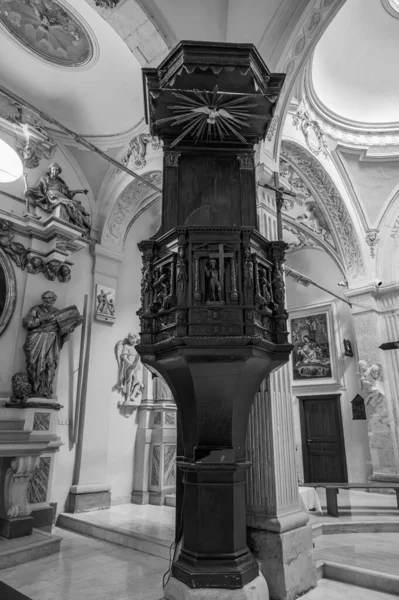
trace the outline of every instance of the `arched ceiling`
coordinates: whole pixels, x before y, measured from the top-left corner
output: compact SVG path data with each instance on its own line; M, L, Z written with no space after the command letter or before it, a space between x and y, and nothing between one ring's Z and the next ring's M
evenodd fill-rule
M384 6L384 0L348 0L330 24L315 49L312 67L312 78L314 91L326 108L341 117L352 121L368 123L388 123L399 122L399 85L398 68L399 42L399 19L389 13Z
M93 46L93 57L81 66L63 66L45 60L11 35L4 26L0 26L0 81L3 86L32 103L76 132L91 135L113 135L130 129L142 118L143 112L141 67L125 43L94 10L82 0L69 0L62 5L75 14L88 32ZM32 28L32 13L27 15L22 12L31 5L37 7L37 11L46 11L46 3L42 0L34 4L16 0L0 0L0 14L15 8L13 20L19 22L18 29L32 32L34 36L47 36L39 20ZM56 25L50 25L49 30L59 37L65 34L65 29L69 24L56 13ZM53 47L47 43L43 48L56 56L62 56L54 43Z

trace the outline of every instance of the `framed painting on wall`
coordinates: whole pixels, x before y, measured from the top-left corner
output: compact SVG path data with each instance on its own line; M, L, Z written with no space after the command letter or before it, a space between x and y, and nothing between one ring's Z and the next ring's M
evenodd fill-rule
M312 380L330 380L335 378L335 362L334 358L335 354L333 346L334 342L331 335L331 331L330 308L319 309L315 308L314 309L303 311L290 318L291 330L291 340L294 347L292 353L292 369L294 382L308 382Z

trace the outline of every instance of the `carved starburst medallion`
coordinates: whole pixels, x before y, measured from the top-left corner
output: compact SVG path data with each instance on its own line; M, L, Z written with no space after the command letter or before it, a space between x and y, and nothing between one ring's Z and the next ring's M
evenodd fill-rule
M223 141L230 136L234 136L240 143L247 144L247 139L239 132L246 127L250 127L249 120L263 117L249 110L258 106L257 102L250 102L247 95L222 92L215 86L212 92L207 91L193 90L190 96L174 90L173 95L179 99L179 103L167 106L169 110L175 113L173 116L157 120L154 125L168 123L174 126L182 126L182 133L170 144L172 148L188 136L192 137L196 143L201 140L219 140Z

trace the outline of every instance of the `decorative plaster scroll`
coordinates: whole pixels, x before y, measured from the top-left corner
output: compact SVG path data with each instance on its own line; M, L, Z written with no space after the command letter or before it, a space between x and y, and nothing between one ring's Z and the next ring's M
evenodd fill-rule
M45 123L38 116L13 102L6 97L0 94L0 130L10 134L15 138L15 148L26 168L31 169L37 168L42 158L51 159L55 151L56 145L53 139L48 135Z
M115 247L122 246L126 232L132 222L146 209L159 200L160 194L157 193L143 182L135 179L128 185L119 197L105 227L105 241L111 244ZM162 186L162 171L153 171L144 174L143 178L149 181L158 187Z
M282 159L280 161L280 175L283 180L291 186L297 197L285 197L283 207L283 214L300 223L301 225L315 234L330 246L335 249L335 245L330 225L327 220L327 216L324 212L324 208L295 170L289 163Z
M366 234L366 243L369 245L370 249L370 256L375 259L375 248L378 243L380 240L379 233L377 229L376 231L372 231Z
M112 9L116 7L120 1L121 0L95 0L95 4L96 6L101 8Z
M302 132L309 150L316 155L323 154L327 159L329 156L328 148L327 146L322 131L318 122L309 116L308 112L297 111L293 117L293 125Z
M312 239L308 234L293 226L292 225L284 224L282 229L288 233L284 237L284 241L288 244L288 248L287 253L305 248L321 248L321 246Z
M315 191L323 206L328 213L333 224L341 246L345 263L349 271L355 276L364 271L364 265L361 251L352 221L345 205L334 183L317 160L304 149L292 142L283 142L281 151L283 158L291 164L291 165L311 187Z
M28 492L30 480L39 462L39 457L35 456L19 456L12 459L10 465L5 474L4 491L4 498L5 510L8 518L13 518L30 516L32 509L28 499Z
M25 270L30 274L35 274L42 273L48 280L53 281L57 280L62 283L66 283L70 281L71 277L71 271L68 265L55 258L46 262L41 256L31 254L29 250L24 247L21 243L12 241L15 235L12 229L12 224L8 221L4 219L0 219L0 248L21 270Z
M148 133L141 133L130 140L128 149L122 157L120 162L127 167L131 161L132 161L136 170L139 170L145 167L147 163L146 161L147 145L151 142L153 150L158 150L160 147L160 142L157 137L153 137ZM118 174L121 170L117 169Z

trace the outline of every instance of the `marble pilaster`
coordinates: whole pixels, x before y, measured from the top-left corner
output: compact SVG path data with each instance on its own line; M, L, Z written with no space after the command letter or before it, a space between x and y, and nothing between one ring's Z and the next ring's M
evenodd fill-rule
M91 305L88 316L89 321L86 345L86 352L90 352L89 359L85 361L85 371L83 375L82 393L79 418L79 425L73 481L69 496L69 512L80 512L108 508L111 500L110 485L107 481L107 468L109 425L109 392L114 384L114 371L108 367L114 362L114 349L110 341L110 333L111 323L93 319L94 296L97 284L116 289L119 276L119 266L123 259L122 255L111 251L97 244L94 250L94 260Z
M399 420L399 350L391 350L383 351L379 349L381 343L399 340L399 285L393 285L381 287L372 284L361 289L351 290L346 293L352 304L352 310L359 360L365 361L369 367L373 364L382 364L382 380L378 385L384 390L377 402L366 402L366 410L368 425L368 433L372 466L372 474L371 479L378 481L399 481L399 434L398 430Z
M299 499L295 457L293 415L289 366L285 365L276 372L271 374L269 381L264 381L257 395L251 412L247 434L247 457L254 463L248 474L247 483L247 523L248 543L260 563L261 570L267 582L271 598L278 600L292 600L316 585L316 577L311 528L307 523L309 518L302 510Z

